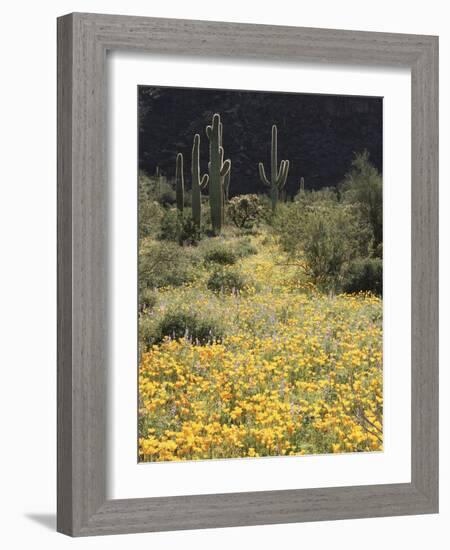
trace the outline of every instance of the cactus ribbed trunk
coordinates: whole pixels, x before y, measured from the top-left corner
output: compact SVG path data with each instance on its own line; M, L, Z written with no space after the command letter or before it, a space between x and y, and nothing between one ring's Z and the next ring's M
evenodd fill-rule
M178 153L176 160L176 172L175 176L176 186L176 202L179 215L183 217L184 203L184 185L183 162L183 157L182 153Z
M204 174L201 178L200 171L200 137L197 133L194 138L192 153L191 173L192 175L192 217L193 221L199 228L201 224L201 189L207 186L208 180L208 175Z
M279 200L279 191L277 186L271 186L270 192L271 198L272 212L275 212L277 204Z
M279 193L285 186L289 169L289 160L281 160L280 167L278 170L277 151L277 128L275 124L272 127L271 152L271 179L269 181L266 175L263 163L261 161L258 166L260 178L264 184L270 187L270 193L272 205L272 211L275 212L279 198Z
M214 114L211 126L207 126L206 132L209 142L209 162L208 166L209 172L209 195L211 214L211 221L214 234L220 234L224 220L224 203L223 180L227 175L231 167L231 160L223 160L224 154L222 143L223 128L219 114Z

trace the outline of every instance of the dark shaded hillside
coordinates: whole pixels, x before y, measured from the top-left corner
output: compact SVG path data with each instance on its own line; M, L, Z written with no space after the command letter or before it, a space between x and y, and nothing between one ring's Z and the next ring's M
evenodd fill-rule
M194 133L201 135L201 169L206 172L208 153L208 142L205 135L205 128L215 112L220 113L224 128L223 139L226 157L232 160L230 195L257 192L265 189L259 179L257 165L262 160L270 171L270 146L271 126L275 123L278 127L278 160L289 159L291 163L286 189L289 196L297 193L301 176L305 177L305 188L318 188L337 184L349 169L353 153L368 149L373 164L382 172L382 98L367 97L223 90L140 86L138 95L139 101L139 168L152 175L158 165L164 175L172 177L175 171L175 158L178 151L184 154L187 186L190 187L190 159Z

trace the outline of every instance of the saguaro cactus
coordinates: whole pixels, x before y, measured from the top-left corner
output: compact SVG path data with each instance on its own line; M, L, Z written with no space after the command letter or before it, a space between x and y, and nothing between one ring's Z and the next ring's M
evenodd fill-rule
M226 203L228 203L229 199L229 192L231 173L231 165L230 168L225 176L224 175L222 186L223 184L223 198L222 219L222 223L224 226L225 220L225 212L226 208L225 207Z
M278 170L277 151L277 126L273 124L272 129L271 152L271 178L269 182L265 172L264 166L262 162L259 163L259 174L261 179L264 184L270 187L270 191L272 203L272 211L275 212L280 192L284 187L286 182L289 169L289 160L281 160L280 167Z
M159 196L161 194L162 182L162 177L161 173L160 168L159 166L156 166L156 170L155 175L156 178L157 192Z
M224 194L223 189L224 183L224 179L228 174L231 167L231 161L228 159L223 161L224 153L222 142L223 126L220 120L220 114L214 114L211 126L207 126L206 132L209 142L209 162L208 166L209 172L209 193L211 212L211 221L214 234L219 234L222 228L224 207Z
M201 189L205 188L208 183L209 178L208 174L204 174L201 178L200 171L200 137L198 133L194 137L192 152L191 172L192 176L192 217L193 221L197 227L200 227L201 221Z
M176 159L176 172L175 176L176 188L176 202L178 211L180 216L184 215L183 214L184 206L184 182L183 161L183 157L182 153L178 153Z
M305 190L305 186L304 177L301 177L300 182L300 188L299 190L301 194L304 194Z

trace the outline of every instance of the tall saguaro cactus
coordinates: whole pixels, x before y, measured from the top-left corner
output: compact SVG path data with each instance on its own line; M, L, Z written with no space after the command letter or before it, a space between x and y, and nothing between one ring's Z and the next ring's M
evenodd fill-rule
M225 207L226 203L228 203L229 199L229 191L231 175L231 166L227 173L223 178L222 180L223 194L223 198L222 219L222 223L224 226L225 222L225 212L226 208Z
M198 227L200 227L201 221L201 189L205 188L208 183L209 178L208 174L204 174L201 178L200 167L200 137L198 133L194 137L192 152L191 172L192 176L192 217L194 224Z
M183 157L182 153L178 153L176 159L176 172L175 176L176 192L176 202L178 211L180 216L184 215L183 214L184 206L184 180L183 161Z
M270 191L272 203L272 211L275 212L279 197L279 193L285 187L289 169L289 160L281 160L280 167L278 170L277 151L277 126L273 124L272 129L271 152L271 178L269 182L265 172L264 165L261 161L259 164L259 174L261 179L264 184L270 187Z
M211 221L214 234L220 234L224 218L224 193L223 189L224 183L224 179L227 175L231 167L231 161L228 159L223 161L224 153L222 142L223 126L220 120L220 115L216 113L213 117L212 125L206 127L206 134L209 141L209 162L208 166L209 172L209 193L211 212Z

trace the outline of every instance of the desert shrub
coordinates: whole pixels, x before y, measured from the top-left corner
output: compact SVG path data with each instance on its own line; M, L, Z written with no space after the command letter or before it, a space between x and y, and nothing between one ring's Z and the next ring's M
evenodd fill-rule
M202 230L193 222L190 210L189 209L185 209L183 217L181 218L176 208L171 208L166 210L161 219L158 237L161 240L166 240L176 242L180 245L197 245L203 236Z
M173 207L176 203L176 194L174 190L170 188L162 192L158 197L158 202L164 207Z
M260 226L255 225L253 227L249 228L243 228L239 230L238 236L243 237L241 236L245 237L258 236L262 234L262 232L259 227Z
M360 258L351 262L345 272L342 287L343 291L347 293L351 293L363 291L369 291L375 294L382 295L382 279L383 273L382 260L379 258Z
M313 283L324 290L339 290L342 279L344 269L350 262L358 257L368 257L372 250L372 229L362 218L358 205L345 205L329 202L310 206L292 202L289 209L285 209L283 217L277 219L275 228L278 233L281 246L289 256L291 260L302 266L311 279Z
M151 343L157 343L161 341L166 337L175 339L184 338L188 338L195 342L202 344L215 341L220 340L223 335L223 329L218 319L210 315L202 314L198 311L177 308L177 309L168 310L154 326L153 332L149 331L146 336Z
M158 202L160 205L165 207L174 205L176 202L176 195L173 187L165 176L149 176L142 172L139 173L139 197L144 197L148 200Z
M237 270L232 268L218 268L212 272L207 282L207 288L215 292L223 292L230 293L239 292L245 287L245 280L241 273Z
M140 288L148 287L153 288L169 286L179 286L194 279L197 258L193 252L189 247L183 248L169 241L154 241L150 239L144 239L140 246L139 255L139 280Z
M260 221L270 224L273 217L272 204L270 196L266 194L258 194L258 201L261 207L260 214ZM281 200L278 204L278 206L284 204Z
M190 211L185 210L185 214L182 218L177 220L178 233L177 240L180 245L197 245L202 238L202 232L201 228L196 225L193 220Z
M294 202L301 202L305 204L309 205L317 203L336 203L339 199L337 190L333 187L324 187L317 190L312 190L300 191L294 198Z
M271 212L269 217L266 222L273 227L278 233L281 231L285 224L286 216L291 216L294 206L298 212L302 207L303 209L303 204L293 203L283 203L279 202L275 213Z
M164 209L160 206L158 202L139 197L139 237L142 238L151 236L156 237L159 233L161 221L164 215Z
M383 258L383 243L381 242L377 244L374 249L373 256L379 258Z
M190 208L192 207L192 192L189 188L189 190L184 189L184 206Z
M148 309L153 309L157 302L157 294L153 288L145 287L140 290L139 295L139 307L141 311Z
M209 201L208 197L202 195L201 210L201 226L203 230L204 231L205 231L210 228L211 228L210 209Z
M379 245L382 241L382 233L383 211L382 206L383 202L382 198L383 194L382 178L378 171L369 161L369 153L366 151L355 155L350 172L346 174L344 180L339 187L343 202L359 203L362 211L368 223L371 225L374 237L374 242L375 246Z
M157 239L178 242L179 226L178 217L178 213L176 208L172 208L165 210L160 222L160 228Z
M146 351L155 341L155 333L156 335L155 326L155 322L153 318L147 315L141 315L139 318L139 327L138 331L139 335L139 343L140 353Z
M207 239L203 241L200 248L203 255L204 261L208 264L233 265L241 258L257 253L257 250L248 237L237 237L238 231L233 232L228 228L221 237Z
M242 258L247 257L251 255L257 254L257 249L251 242L249 238L242 238L237 240L234 246L235 253L238 258Z
M233 197L228 204L227 213L230 220L239 228L245 228L249 229L253 227L255 223L261 220L263 215L263 208L259 196L255 194L247 194Z
M224 241L218 241L214 242L207 247L204 256L204 260L209 263L214 263L222 265L230 265L235 264L237 260L237 256L232 246Z

